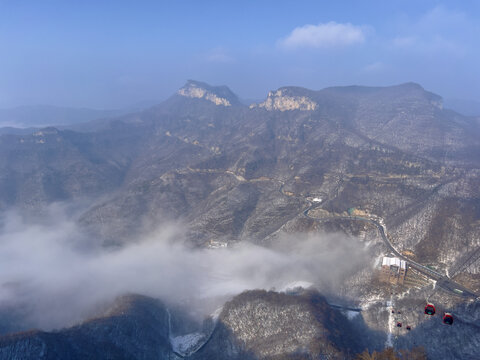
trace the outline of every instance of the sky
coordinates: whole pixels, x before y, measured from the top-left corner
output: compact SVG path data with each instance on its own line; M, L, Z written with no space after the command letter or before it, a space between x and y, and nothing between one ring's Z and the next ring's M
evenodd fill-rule
M314 1L275 1L247 0L239 1L177 0L161 1L92 0L74 1L42 0L0 0L0 108L39 104L104 109L129 107L143 101L161 101L169 97L190 78L216 85L228 85L240 98L263 99L270 90L289 85L301 86L316 90L331 86L351 85L386 86L412 81L446 98L480 101L480 2L475 0L453 1L414 0Z

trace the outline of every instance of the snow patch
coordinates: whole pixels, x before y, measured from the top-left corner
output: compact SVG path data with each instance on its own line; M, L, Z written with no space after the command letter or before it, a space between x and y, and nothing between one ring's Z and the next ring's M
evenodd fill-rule
M223 306L219 308L214 311L210 316L212 320L216 323L217 322L220 315L223 309Z
M379 302L382 302L383 304L383 297L382 297L378 295L370 295L372 296L367 296L362 298L360 303L360 307L365 310L369 309L371 306Z
M292 292L297 291L300 289L307 289L313 286L313 283L305 281L297 281L290 283L285 286L278 291L283 292Z
M379 255L381 256L378 256L375 260L373 264L373 268L379 268L380 262L382 261L383 257L383 255Z
M183 356L187 356L196 351L200 345L205 341L205 335L201 333L193 333L169 338L173 351Z
M387 338L385 343L385 347L388 348L389 347L393 347L393 334L395 327L395 320L394 315L390 309L387 309L389 313L388 324L388 329ZM389 302L386 303L390 304L387 306L393 306L393 299L391 298Z
M346 317L350 320L352 320L360 314L360 312L356 311L349 310L345 310L344 313Z

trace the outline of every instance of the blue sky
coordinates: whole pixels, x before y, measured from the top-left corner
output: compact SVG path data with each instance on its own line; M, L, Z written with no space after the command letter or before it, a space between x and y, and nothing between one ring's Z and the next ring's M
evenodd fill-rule
M100 1L0 0L0 107L34 104L103 108L126 107L144 100L164 100L190 79L201 80L215 85L226 84L242 98L263 98L269 90L288 85L319 89L329 86L353 84L383 86L413 81L445 97L480 101L480 6L478 1L383 0L375 1L247 1L159 1Z

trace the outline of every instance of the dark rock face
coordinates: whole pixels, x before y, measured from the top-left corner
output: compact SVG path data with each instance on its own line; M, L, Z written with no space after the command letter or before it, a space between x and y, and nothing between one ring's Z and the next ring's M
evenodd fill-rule
M183 355L176 353L170 342L170 315L163 305L154 299L136 295L132 295L119 298L114 306L102 316L70 328L54 332L31 331L0 337L0 359L176 359L183 357L190 359L275 359L320 358L340 359L349 358L363 349L361 339L345 317L330 307L322 296L316 292L305 292L301 294L286 294L256 290L246 292L237 296L225 305L215 326L209 337L202 338L203 343L193 352Z
M0 337L0 359L154 359L167 359L171 351L169 339L169 326L168 313L161 303L153 299L134 295L119 298L116 303L104 316L90 320L78 326L56 332L31 331Z

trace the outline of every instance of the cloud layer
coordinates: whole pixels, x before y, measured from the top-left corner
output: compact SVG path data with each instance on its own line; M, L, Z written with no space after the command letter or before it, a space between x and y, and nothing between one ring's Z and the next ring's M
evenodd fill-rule
M288 49L305 48L326 48L343 47L365 42L365 32L361 27L353 25L349 23L337 23L332 21L327 23L323 23L316 25L303 25L305 26L295 28L286 38L280 40L279 45L284 48Z
M12 327L17 330L33 327L48 329L71 325L93 314L96 309L112 301L115 297L127 293L137 293L160 298L168 304L189 304L203 315L222 305L224 300L247 289L279 289L294 281L308 281L325 291L337 288L344 278L352 274L367 263L363 247L356 240L341 236L307 236L301 235L284 238L273 248L269 249L246 243L228 249L190 249L185 246L181 226L172 225L164 226L149 235L120 249L105 249L97 246L88 237L83 236L72 220L60 216L55 212L55 218L48 222L32 223L13 213L3 218L0 233L0 320L4 321L8 314L15 313L22 324Z

